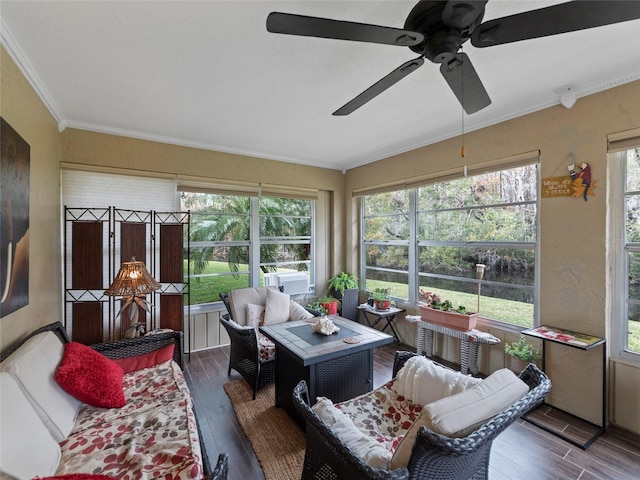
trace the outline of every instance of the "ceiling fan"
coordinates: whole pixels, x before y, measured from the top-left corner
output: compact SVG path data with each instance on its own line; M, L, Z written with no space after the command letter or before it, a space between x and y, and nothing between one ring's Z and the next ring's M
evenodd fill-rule
M491 101L468 56L461 49L463 43L470 39L473 46L481 48L608 25L640 18L640 1L632 0L581 0L569 2L495 19L482 23L487 0L457 0L442 1L424 0L418 2L408 15L403 29L278 12L268 14L266 25L269 32L285 34L405 46L418 53L418 57L404 63L333 113L337 116L348 115L423 65L425 59L440 65L440 72L467 114L473 114L490 105Z

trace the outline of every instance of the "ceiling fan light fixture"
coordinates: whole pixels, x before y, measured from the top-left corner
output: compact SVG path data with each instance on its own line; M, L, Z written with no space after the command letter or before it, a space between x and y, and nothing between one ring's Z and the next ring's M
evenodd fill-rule
M565 108L569 109L573 107L576 102L577 98L575 91L576 90L574 85L568 85L556 91L556 92L560 94L560 102Z

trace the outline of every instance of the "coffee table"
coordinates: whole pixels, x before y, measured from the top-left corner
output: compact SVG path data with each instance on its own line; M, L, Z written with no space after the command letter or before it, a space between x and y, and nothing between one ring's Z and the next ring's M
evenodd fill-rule
M309 322L304 320L260 327L260 331L271 339L276 346L275 367L275 405L284 408L298 423L304 426L304 421L295 408L292 397L293 390L300 380L306 380L311 403L315 403L316 397L321 396L330 398L335 404L373 390L373 350L377 347L393 342L393 337L387 334L341 317L332 315L328 317L341 329L338 333L328 336L317 333L312 330ZM345 343L349 337L358 339L360 343Z

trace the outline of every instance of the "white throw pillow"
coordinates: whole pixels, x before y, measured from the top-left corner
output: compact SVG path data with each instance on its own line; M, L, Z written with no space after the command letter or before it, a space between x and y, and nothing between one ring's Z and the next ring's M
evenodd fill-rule
M291 299L289 309L289 321L306 320L304 319L313 318L313 314L306 310L303 306L292 300Z
M330 399L323 397L317 397L317 403L311 408L334 433L340 439L365 463L375 468L386 469L391 458L391 453L380 444L357 428L350 418L346 414L335 407Z
M256 329L260 326L264 324L265 307L261 305L251 304L250 303L245 306L246 312L246 325L252 327Z
M407 467L418 431L423 426L434 432L450 437L463 437L468 435L483 424L524 396L529 390L528 386L511 371L507 369L500 369L473 387L459 393L435 401L425 406L423 410L407 432L394 454L390 462L389 469Z
M65 440L73 428L76 415L81 404L77 399L65 392L55 380L54 375L56 369L62 358L65 346L53 332L45 332L32 337L0 364L0 370L9 373L15 379L31 405L56 441L61 442Z
M415 403L423 406L436 400L456 394L480 383L481 379L472 377L439 365L426 357L418 355L409 359L397 374L392 388L399 394Z
M529 387L509 369L503 368L495 372L474 387L447 398L436 401L425 406L424 410L431 419L434 431L450 437L462 437L466 436L478 427L520 399L529 391Z
M289 311L290 295L275 290L269 289L267 291L265 309L264 325L270 325L282 323L288 321L289 317Z
M61 457L60 447L54 439L24 395L16 380L8 373L0 372L0 423L2 427L0 431L0 463L3 472L17 478L31 479L36 476L47 477L55 474Z

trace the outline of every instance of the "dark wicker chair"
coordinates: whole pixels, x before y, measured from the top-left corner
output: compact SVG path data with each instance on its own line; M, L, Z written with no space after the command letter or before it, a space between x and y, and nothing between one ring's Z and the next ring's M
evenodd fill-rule
M180 367L184 369L183 350L183 332L171 331L142 337L92 345L89 347L112 359L118 359L141 355L151 352L172 344L174 345L174 359ZM2 352L0 360L3 360L16 350L27 340L37 334L50 331L57 335L63 343L68 343L70 340L64 326L58 321L35 330ZM204 443L200 443L205 476L211 474L211 468ZM224 470L224 476L211 478L226 478L226 466L221 466ZM194 409L200 438L201 438L197 414Z
M226 314L221 317L220 321L228 333L230 340L230 348L228 374L230 375L232 369L237 370L247 382L253 391L253 399L255 399L257 391L270 383L274 380L275 372L275 357L265 360L260 359L256 331L252 328L238 328L229 321L229 314Z
M492 443L496 436L522 415L539 405L550 390L551 383L547 376L532 363L520 374L520 378L530 387L529 393L466 437L460 438L450 438L436 433L424 427L419 430L407 468L401 468L394 470L380 470L363 463L326 425L310 408L306 383L302 380L293 391L294 403L306 421L306 451L302 479L328 480L353 479L371 479L375 480L392 479L475 480L488 478L489 460ZM394 377L405 362L416 354L411 352L396 352L393 374Z
M212 473L203 480L226 480L228 475L228 455L224 453L220 453L218 457L217 463Z
M258 390L274 381L275 373L275 357L265 360L260 358L256 330L252 328L239 327L233 320L229 294L224 292L219 295L227 309L228 313L221 316L220 321L230 337L230 348L228 374L230 375L232 368L241 374L253 390L253 400ZM315 316L319 316L318 312L306 309Z

